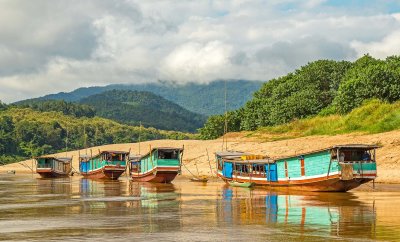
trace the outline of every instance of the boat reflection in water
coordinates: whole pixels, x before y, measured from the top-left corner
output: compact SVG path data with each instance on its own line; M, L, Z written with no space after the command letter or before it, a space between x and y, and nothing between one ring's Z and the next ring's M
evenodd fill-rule
M345 194L325 193L319 194L311 193L283 194L260 189L255 190L239 188L232 188L226 185L222 191L222 199L218 200L216 216L219 223L228 224L236 224L267 225L271 228L276 228L280 231L294 233L307 238L326 236L334 238L339 238L354 237L359 238L374 239L376 234L376 215L374 203L370 204L364 203L357 201L355 196L351 194ZM243 190L248 190L246 195Z
M157 232L167 232L180 230L181 226L182 226L180 192L173 184L145 183L129 182L129 192L130 196L139 198L141 198L135 201L130 201L129 205L134 212L140 222L139 224L144 225L140 228L140 232L152 233Z

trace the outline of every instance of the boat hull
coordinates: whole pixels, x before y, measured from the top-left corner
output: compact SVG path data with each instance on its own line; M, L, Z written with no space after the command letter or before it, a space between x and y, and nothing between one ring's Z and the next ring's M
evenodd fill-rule
M374 180L374 178L356 178L349 180L342 180L339 175L334 175L332 176L313 179L309 179L292 181L276 181L278 182L261 181L252 179L251 183L252 182L257 186L262 186L280 190L296 190L316 192L345 192L358 187L359 186L370 181ZM235 181L242 182L248 182L251 180L248 178L235 178ZM217 175L229 184L232 180L225 177L220 174Z
M69 177L70 175L69 171L68 173L63 172L59 172L50 168L39 168L35 171L43 178L62 178Z
M156 168L151 170L151 171L144 173L131 173L132 181L141 182L162 183L171 183L179 173L179 167L168 168L160 167L156 167Z
M102 167L102 168L84 173L81 173L83 177L90 179L109 180L117 180L125 171L125 167L107 166Z

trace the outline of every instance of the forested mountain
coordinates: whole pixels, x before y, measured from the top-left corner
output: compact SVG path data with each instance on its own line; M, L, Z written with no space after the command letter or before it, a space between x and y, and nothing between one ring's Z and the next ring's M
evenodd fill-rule
M77 117L94 117L96 113L95 109L87 105L70 102L67 102L63 100L44 100L37 99L33 100L28 100L22 101L12 105L13 106L17 106L21 108L30 108L37 111L46 112L54 111L57 112L61 112L66 115L71 115Z
M219 80L206 84L189 83L184 85L176 84L172 82L162 82L145 84L115 85L110 85L102 87L95 87L79 88L74 91L67 93L63 92L56 94L47 95L36 99L49 99L71 101L75 102L92 95L101 93L105 91L114 90L127 90L146 91L151 92L177 104L192 112L207 115L219 114L224 112L224 99L225 81ZM245 104L251 97L253 93L261 87L262 82L241 80L226 80L227 90L227 106L228 110L234 110L239 108Z
M189 132L194 132L204 124L206 117L202 115L191 112L172 102L167 100L162 97L149 92L121 90L112 90L97 94L96 94L80 100L80 103L90 106L96 111L96 115L102 117L114 120L123 123L138 126L140 121L143 126L166 130L171 130Z
M306 118L318 115L323 116L335 114L343 115L351 111L370 99L376 99L391 103L400 99L400 56L394 56L388 57L384 60L375 59L368 54L353 62L341 61L321 60L310 63L287 75L267 82L254 94L252 99L239 109L228 113L228 131L254 130L264 127L285 124L295 120ZM223 134L224 118L221 114L209 117L205 125L200 131L201 137L206 139L215 138Z
M22 159L35 156L63 151L67 146L69 150L84 148L86 143L86 147L115 143L137 142L140 136L141 140L164 139L188 139L193 137L193 135L172 131L164 131L151 128L143 128L122 124L106 119L97 117L91 118L84 117L78 118L72 115L65 115L60 112L43 112L35 111L29 108L7 107L0 105L4 109L0 111L0 163L14 162Z

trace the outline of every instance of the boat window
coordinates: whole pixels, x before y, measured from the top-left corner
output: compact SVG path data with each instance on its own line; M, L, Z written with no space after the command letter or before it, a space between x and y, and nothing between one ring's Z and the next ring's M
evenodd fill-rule
M356 149L344 149L339 151L339 161L343 162L360 161L369 161L373 160L372 158L372 154L370 150Z
M161 159L178 159L179 153L179 151L177 150L158 150L158 158Z
M131 165L131 172L139 172L140 170L140 162L132 162Z

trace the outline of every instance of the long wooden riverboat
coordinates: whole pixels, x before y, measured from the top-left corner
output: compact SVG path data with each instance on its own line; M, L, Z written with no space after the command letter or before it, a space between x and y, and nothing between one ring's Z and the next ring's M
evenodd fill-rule
M344 192L355 188L367 182L374 180L377 176L376 161L376 145L352 144L348 145L337 145L324 149L297 155L290 156L273 159L262 156L256 156L246 153L234 151L216 152L217 170L217 175L226 182L251 182L260 185L278 188L289 188L297 190L314 191Z
M129 152L121 151L101 151L96 155L92 157L83 155L84 156L80 156L79 162L79 166L80 172L85 178L96 179L102 179L117 180L121 175L121 174L125 172L127 160L129 156Z
M72 158L65 157L61 158L60 158L53 156L40 156L42 157L37 157L35 158L36 162L36 171L41 177L46 178L51 178L66 177L70 176L72 168L71 164Z
M170 183L181 171L181 160L183 152L183 148L162 147L150 149L150 152L142 156L138 157L134 157L130 159L130 163L129 167L131 177L133 181L143 182L164 183Z

